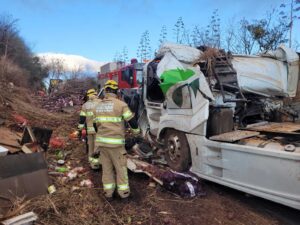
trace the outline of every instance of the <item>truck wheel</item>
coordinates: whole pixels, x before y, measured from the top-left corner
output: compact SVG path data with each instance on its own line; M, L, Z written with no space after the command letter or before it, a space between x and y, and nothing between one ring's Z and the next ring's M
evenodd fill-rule
M185 134L182 132L172 129L168 130L167 130L165 135L164 142L166 155L166 160L171 169L175 170L176 171L183 172L189 170L191 163L191 159L189 145Z

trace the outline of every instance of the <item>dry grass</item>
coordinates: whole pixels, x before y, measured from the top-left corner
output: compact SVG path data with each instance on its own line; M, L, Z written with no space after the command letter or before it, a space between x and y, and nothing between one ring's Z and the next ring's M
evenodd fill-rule
M1 57L0 60L0 80L2 81L11 82L15 85L21 87L28 87L28 72L22 69L10 60L3 57Z

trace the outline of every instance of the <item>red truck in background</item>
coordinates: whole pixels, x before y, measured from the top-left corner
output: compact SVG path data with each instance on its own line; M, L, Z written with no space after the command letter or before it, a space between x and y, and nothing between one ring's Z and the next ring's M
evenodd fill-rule
M137 88L141 85L143 77L143 69L144 63L138 63L137 59L132 59L130 64L126 66L124 62L114 62L108 63L100 67L100 71L98 74L98 80L101 88L103 88L106 81L109 80L114 80L118 82L119 88L120 90L127 89Z

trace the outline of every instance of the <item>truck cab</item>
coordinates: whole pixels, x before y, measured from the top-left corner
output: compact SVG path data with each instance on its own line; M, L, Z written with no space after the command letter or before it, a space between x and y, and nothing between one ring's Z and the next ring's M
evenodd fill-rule
M179 171L190 171L202 178L295 208L300 209L300 144L300 124L295 122L298 113L286 103L286 99L291 99L296 96L299 76L299 55L291 50L283 46L276 51L264 53L257 56L250 56L232 55L216 49L201 48L197 49L192 47L174 44L165 44L158 52L156 58L149 62L144 67L143 100L144 106L140 113L139 122L144 134L150 141L163 149L167 163L173 169Z

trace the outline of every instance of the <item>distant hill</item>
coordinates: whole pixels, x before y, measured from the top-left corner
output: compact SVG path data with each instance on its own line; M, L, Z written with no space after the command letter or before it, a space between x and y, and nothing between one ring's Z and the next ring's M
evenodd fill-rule
M101 62L89 59L82 56L58 53L53 53L49 52L47 53L41 53L37 54L46 64L51 63L52 59L57 59L61 60L64 66L64 69L68 72L69 72L80 69L83 73L88 74L93 74L97 73L100 69L100 65L101 66L107 62Z

